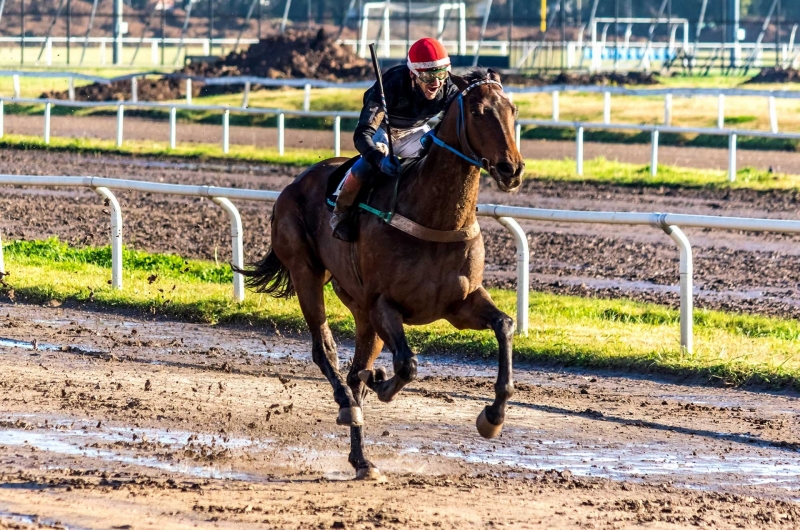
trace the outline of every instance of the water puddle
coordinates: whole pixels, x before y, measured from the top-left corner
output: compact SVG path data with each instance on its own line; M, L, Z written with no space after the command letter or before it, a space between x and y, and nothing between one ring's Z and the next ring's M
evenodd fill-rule
M241 438L231 438L181 431L168 431L156 429L138 429L104 426L98 429L93 422L80 420L76 421L29 415L8 416L3 429L0 433L0 445L34 447L40 451L159 469L200 478L250 480L255 477L223 468L217 464L199 465L190 456L180 460L172 460L176 454L182 458L186 452L200 456L207 454L218 454L237 449L259 449L268 445L272 440L249 440ZM134 454L138 444L146 445L145 449L150 452L162 452L162 458ZM130 449L131 454L127 454L123 449ZM39 421L34 426L31 421Z
M14 523L28 525L34 525L38 528L52 528L60 530L87 530L71 524L65 524L57 520L44 517L34 514L23 514L10 511L0 510L0 521L4 521Z
M36 343L4 338L0 338L0 347L9 347L20 348L28 350L51 351L62 351L62 346L44 343Z
M704 453L693 454L692 450L670 446L668 450L659 444L592 445L584 446L571 441L557 440L540 440L533 444L516 448L499 447L489 450L473 446L454 448L452 444L438 443L404 449L400 453L416 453L442 456L474 464L499 465L528 470L570 470L574 475L624 481L640 481L646 478L662 478L684 486L701 489L717 489L721 487L770 485L793 491L800 488L800 460L791 454L754 450L745 454L728 453L724 455Z

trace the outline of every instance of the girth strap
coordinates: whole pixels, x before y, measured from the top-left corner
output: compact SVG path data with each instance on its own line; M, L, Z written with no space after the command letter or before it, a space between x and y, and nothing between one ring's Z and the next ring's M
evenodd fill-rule
M386 212L382 212L363 203L358 203L360 208L380 218L386 223L407 234L422 240L439 243L458 242L468 241L478 236L480 232L480 227L477 220L470 226L464 229L444 231L425 227L397 213L390 215Z

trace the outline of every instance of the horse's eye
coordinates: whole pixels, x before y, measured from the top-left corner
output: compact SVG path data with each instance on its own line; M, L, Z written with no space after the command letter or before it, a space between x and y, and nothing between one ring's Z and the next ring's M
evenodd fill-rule
M471 114L475 116L476 116L480 115L484 113L484 106L482 105L476 105L472 107L471 108Z

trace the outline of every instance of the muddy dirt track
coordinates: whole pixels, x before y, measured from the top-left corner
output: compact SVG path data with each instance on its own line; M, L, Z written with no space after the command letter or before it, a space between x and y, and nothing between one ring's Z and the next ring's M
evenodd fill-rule
M515 528L799 528L800 414L796 396L694 386L687 381L662 381L617 374L543 370L533 366L516 366L517 389L500 439L483 441L474 429L475 417L493 393L495 367L458 358L421 357L420 378L388 406L370 398L365 407L369 455L387 477L383 483L354 482L347 460L349 432L335 424L336 410L329 386L309 359L307 338L256 328L217 327L141 319L135 316L93 313L80 308L15 305L3 299L0 312L0 528L183 528L188 527L341 528L504 527ZM628 297L677 304L677 257L671 241L657 229L524 223L530 242L534 288L593 296ZM798 237L686 230L694 246L698 306L794 316L798 315ZM797 218L797 194L634 188L528 181L517 194L503 194L487 181L481 192L481 202L561 208L649 211ZM11 150L0 153L5 173L90 175L280 190L296 173L277 166L204 164ZM209 201L120 192L126 245L221 261L229 255L229 227L224 212ZM0 229L5 240L56 236L76 244L107 244L108 216L95 193L62 189L4 188L0 192ZM493 221L484 221L488 284L513 286L515 260L512 239ZM267 247L269 207L240 200L247 258L259 257ZM338 345L343 367L352 353L350 344ZM377 365L391 367L391 359L384 352Z
M355 482L346 459L350 438L346 428L335 425L336 410L329 386L309 358L307 341L250 328L222 328L154 321L68 309L0 304L0 369L4 373L0 386L0 528L424 528L506 527L511 528L792 528L800 524L796 493L800 484L798 411L795 397L676 385L601 374L555 373L517 366L517 388L502 437L488 442L475 433L474 419L492 393L493 368L452 359L421 358L420 378L389 405L370 398L365 405L369 454L385 475L386 482ZM352 353L346 345L339 346L343 363ZM378 364L392 364L384 353Z

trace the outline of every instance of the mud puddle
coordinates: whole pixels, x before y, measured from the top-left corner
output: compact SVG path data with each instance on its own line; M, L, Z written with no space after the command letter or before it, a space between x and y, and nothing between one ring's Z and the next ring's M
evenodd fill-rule
M256 477L217 464L197 465L193 459L213 458L238 449L252 451L268 446L272 440L252 440L225 437L207 434L144 428L129 428L109 426L96 427L93 422L24 414L7 416L0 431L0 445L34 448L38 451L70 457L79 457L156 469L199 478L228 479L253 481ZM145 456L135 453L139 451L155 452L158 456Z

